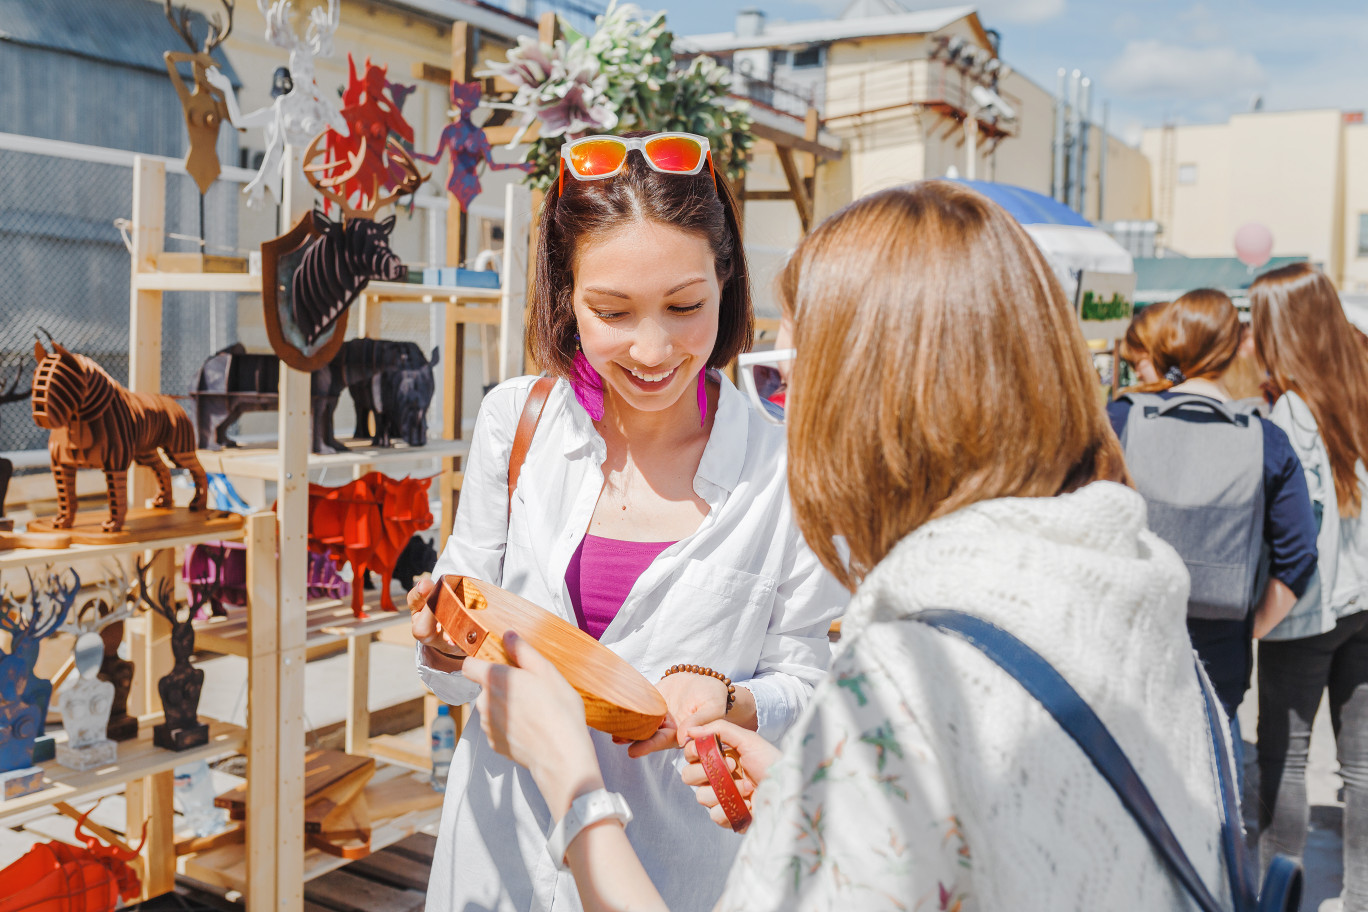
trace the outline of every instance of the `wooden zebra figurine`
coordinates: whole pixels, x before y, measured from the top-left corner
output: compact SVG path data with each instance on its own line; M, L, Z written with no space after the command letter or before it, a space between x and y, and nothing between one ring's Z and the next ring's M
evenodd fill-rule
M130 392L118 384L93 359L68 351L48 337L54 351L46 352L39 339L35 344L36 367L32 387L32 415L37 426L50 430L49 453L58 493L59 515L53 522L54 529L72 528L78 503L75 481L77 468L102 468L106 478L109 516L101 528L108 533L122 530L127 511L127 470L133 462L154 470L160 491L153 505L159 508L172 506L171 476L159 450L177 467L189 470L196 484L190 510L204 509L207 497L207 477L196 456L195 427L180 405L168 396Z
M291 313L307 344L311 345L332 326L366 286L371 278L399 282L407 273L406 267L389 246L388 239L395 226L394 215L380 222L362 218L333 221L315 209L312 223L321 236L310 242L292 279Z

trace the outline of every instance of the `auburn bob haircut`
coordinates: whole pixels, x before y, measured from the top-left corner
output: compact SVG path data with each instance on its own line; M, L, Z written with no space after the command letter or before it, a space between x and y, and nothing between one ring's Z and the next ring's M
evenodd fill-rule
M1096 479L1127 481L1120 445L1110 427L1078 321L1053 273L1028 235L1006 212L983 196L956 183L928 181L863 197L829 218L799 245L779 279L779 297L794 325L796 353L787 408L790 490L800 528L823 564L852 591L902 538L926 522L974 503L1000 497L1047 497L1077 489ZM848 545L848 561L841 558L837 537Z
M1217 380L1235 364L1243 336L1237 310L1229 297L1219 290L1204 288L1187 292L1167 306L1159 316L1150 349L1151 361L1161 377L1159 389L1166 389L1177 384L1171 379L1163 379L1171 368L1177 367L1186 379Z
M631 151L622 172L606 180L580 181L567 174L562 195L554 182L547 192L540 218L536 250L535 273L526 342L536 364L556 376L569 377L576 348L576 323L572 306L576 261L582 246L643 219L663 224L705 238L714 254L717 278L721 289L718 335L707 366L721 368L752 347L753 319L750 283L735 199L725 178L716 177L706 167L696 175L661 173L649 168L640 152ZM649 136L649 130L621 133L623 137Z
M1276 394L1293 391L1306 402L1314 417L1331 464L1339 512L1343 516L1359 516L1362 506L1362 492L1356 475L1358 462L1368 463L1368 341L1349 321L1332 283L1322 273L1307 263L1295 263L1262 274L1250 287L1251 320L1257 357L1267 370Z

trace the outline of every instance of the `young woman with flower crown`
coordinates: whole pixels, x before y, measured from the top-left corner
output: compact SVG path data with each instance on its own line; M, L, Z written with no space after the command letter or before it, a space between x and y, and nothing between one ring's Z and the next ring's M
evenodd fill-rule
M705 138L684 134L625 134L621 137L590 137L566 144L560 181L549 190L541 221L528 340L536 362L557 377L509 503L508 474L513 435L536 377L509 380L488 394L478 416L455 525L433 575L461 574L493 582L582 627L656 682L670 713L655 737L623 747L594 732L594 749L610 788L628 798L634 819L627 833L647 869L677 910L712 908L740 838L713 825L675 769L686 728L723 718L774 739L783 733L805 705L828 663L827 630L847 596L803 542L788 499L783 428L766 420L718 369L732 361L752 341L749 279L733 195L714 171ZM453 762L428 897L428 911L578 909L574 881L547 854L547 838L558 818L526 772L495 752L476 721L466 727ZM480 689L461 674L464 655L422 604L433 584L425 580L409 593L420 674L438 697L453 705L472 701ZM715 674L669 671L678 664L701 666Z

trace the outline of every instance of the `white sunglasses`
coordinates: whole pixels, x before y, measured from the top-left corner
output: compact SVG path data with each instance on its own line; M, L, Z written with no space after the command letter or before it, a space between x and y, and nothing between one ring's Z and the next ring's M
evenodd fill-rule
M787 394L787 380L796 352L794 348L780 350L753 352L740 355L737 360L738 375L746 392L754 405L764 418L772 423L783 425Z

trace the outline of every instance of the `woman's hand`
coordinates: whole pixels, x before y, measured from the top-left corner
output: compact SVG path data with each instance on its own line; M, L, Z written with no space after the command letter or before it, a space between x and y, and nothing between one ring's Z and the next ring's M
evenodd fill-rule
M684 756L688 763L681 775L685 784L695 787L698 802L708 808L712 820L720 826L730 829L731 825L723 810L700 762L695 740L716 735L740 756L740 776L734 776L738 789L749 810L755 789L766 778L771 765L781 756L781 751L758 734L726 721L716 721L684 730L683 735L688 739L684 749ZM729 752L724 757L728 770L734 772L739 765Z
M430 577L424 575L407 594L407 603L411 613L411 633L415 640L425 646L424 659L432 669L444 672L460 671L466 654L444 631L426 601L437 582Z
M686 672L677 672L663 678L656 686L667 704L667 714L659 730L648 739L632 743L628 750L629 756L638 758L659 750L682 747L687 739L682 735L685 729L722 719L726 715L727 703L727 687L718 678Z
M556 668L528 643L509 630L502 643L513 665L497 665L473 657L465 659L464 674L483 688L475 701L482 729L494 750L529 769L555 820L564 816L575 797L604 786L595 751L587 728L583 700Z

